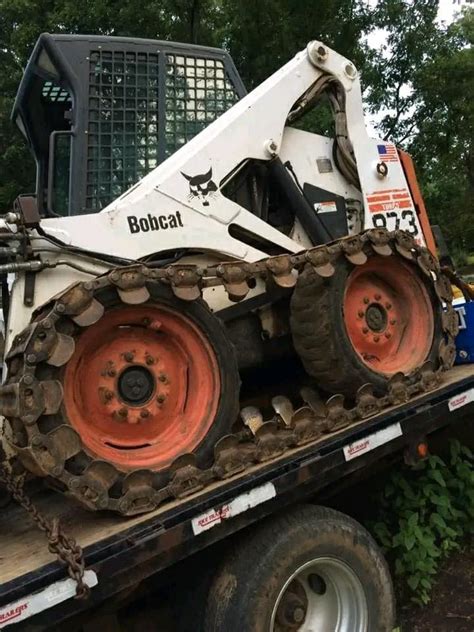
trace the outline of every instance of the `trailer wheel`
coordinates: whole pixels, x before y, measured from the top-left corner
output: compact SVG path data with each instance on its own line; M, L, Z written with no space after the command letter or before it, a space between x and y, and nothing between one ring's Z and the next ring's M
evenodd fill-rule
M219 570L209 593L204 628L205 632L288 632L391 632L394 626L395 608L393 589L388 568L380 550L368 532L359 524L348 516L330 509L308 505L263 523L251 532L245 532Z

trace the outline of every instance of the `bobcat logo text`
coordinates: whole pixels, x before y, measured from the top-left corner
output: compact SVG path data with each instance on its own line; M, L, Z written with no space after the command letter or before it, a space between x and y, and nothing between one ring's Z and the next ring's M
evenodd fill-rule
M129 229L132 234L143 232L166 230L181 227L183 227L181 213L178 211L173 214L155 216L149 213L146 217L138 217L134 215L127 216L127 218Z

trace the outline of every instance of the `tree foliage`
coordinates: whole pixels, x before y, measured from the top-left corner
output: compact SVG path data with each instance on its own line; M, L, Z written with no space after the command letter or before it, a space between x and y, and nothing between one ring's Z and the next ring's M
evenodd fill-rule
M474 212L474 51L474 11L470 10L463 19L449 29L447 35L448 46L441 47L417 74L416 79L418 96L420 103L416 112L416 132L407 145L418 165L422 179L426 202L433 218L443 226L446 235L454 247L463 252L472 251L474 247L474 226L472 219Z
M254 87L287 61L311 39L321 39L353 61L361 71L367 112L377 116L379 135L392 139L412 152L417 164L429 212L443 227L453 247L468 250L473 243L474 231L470 222L474 182L472 141L473 137L473 9L448 28L435 22L439 0L381 0L377 3L360 0L319 0L315 3L296 0L152 0L144 3L133 0L83 0L0 0L0 59L2 70L0 77L0 211L5 212L19 192L34 189L35 168L24 142L9 120L13 100L25 65L40 32L89 33L171 40L227 47L248 89ZM385 39L382 50L369 48L367 35L380 28Z

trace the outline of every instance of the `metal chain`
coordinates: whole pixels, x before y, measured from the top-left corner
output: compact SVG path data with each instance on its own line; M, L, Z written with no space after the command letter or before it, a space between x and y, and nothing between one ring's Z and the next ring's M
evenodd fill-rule
M26 511L40 530L45 533L48 541L48 549L54 555L66 566L68 574L76 583L76 599L86 599L90 593L90 588L84 581L85 564L82 549L71 536L65 534L57 518L53 518L52 521L48 520L33 503L24 490L24 475L14 475L10 470L4 457L0 462L0 479L12 496Z

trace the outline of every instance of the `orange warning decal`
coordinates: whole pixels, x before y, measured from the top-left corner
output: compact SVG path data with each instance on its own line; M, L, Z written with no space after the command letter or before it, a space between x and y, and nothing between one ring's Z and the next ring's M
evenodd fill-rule
M413 203L409 191L406 189L393 189L389 190L384 190L375 192L366 196L369 210L372 213L376 213L400 210L413 208Z

